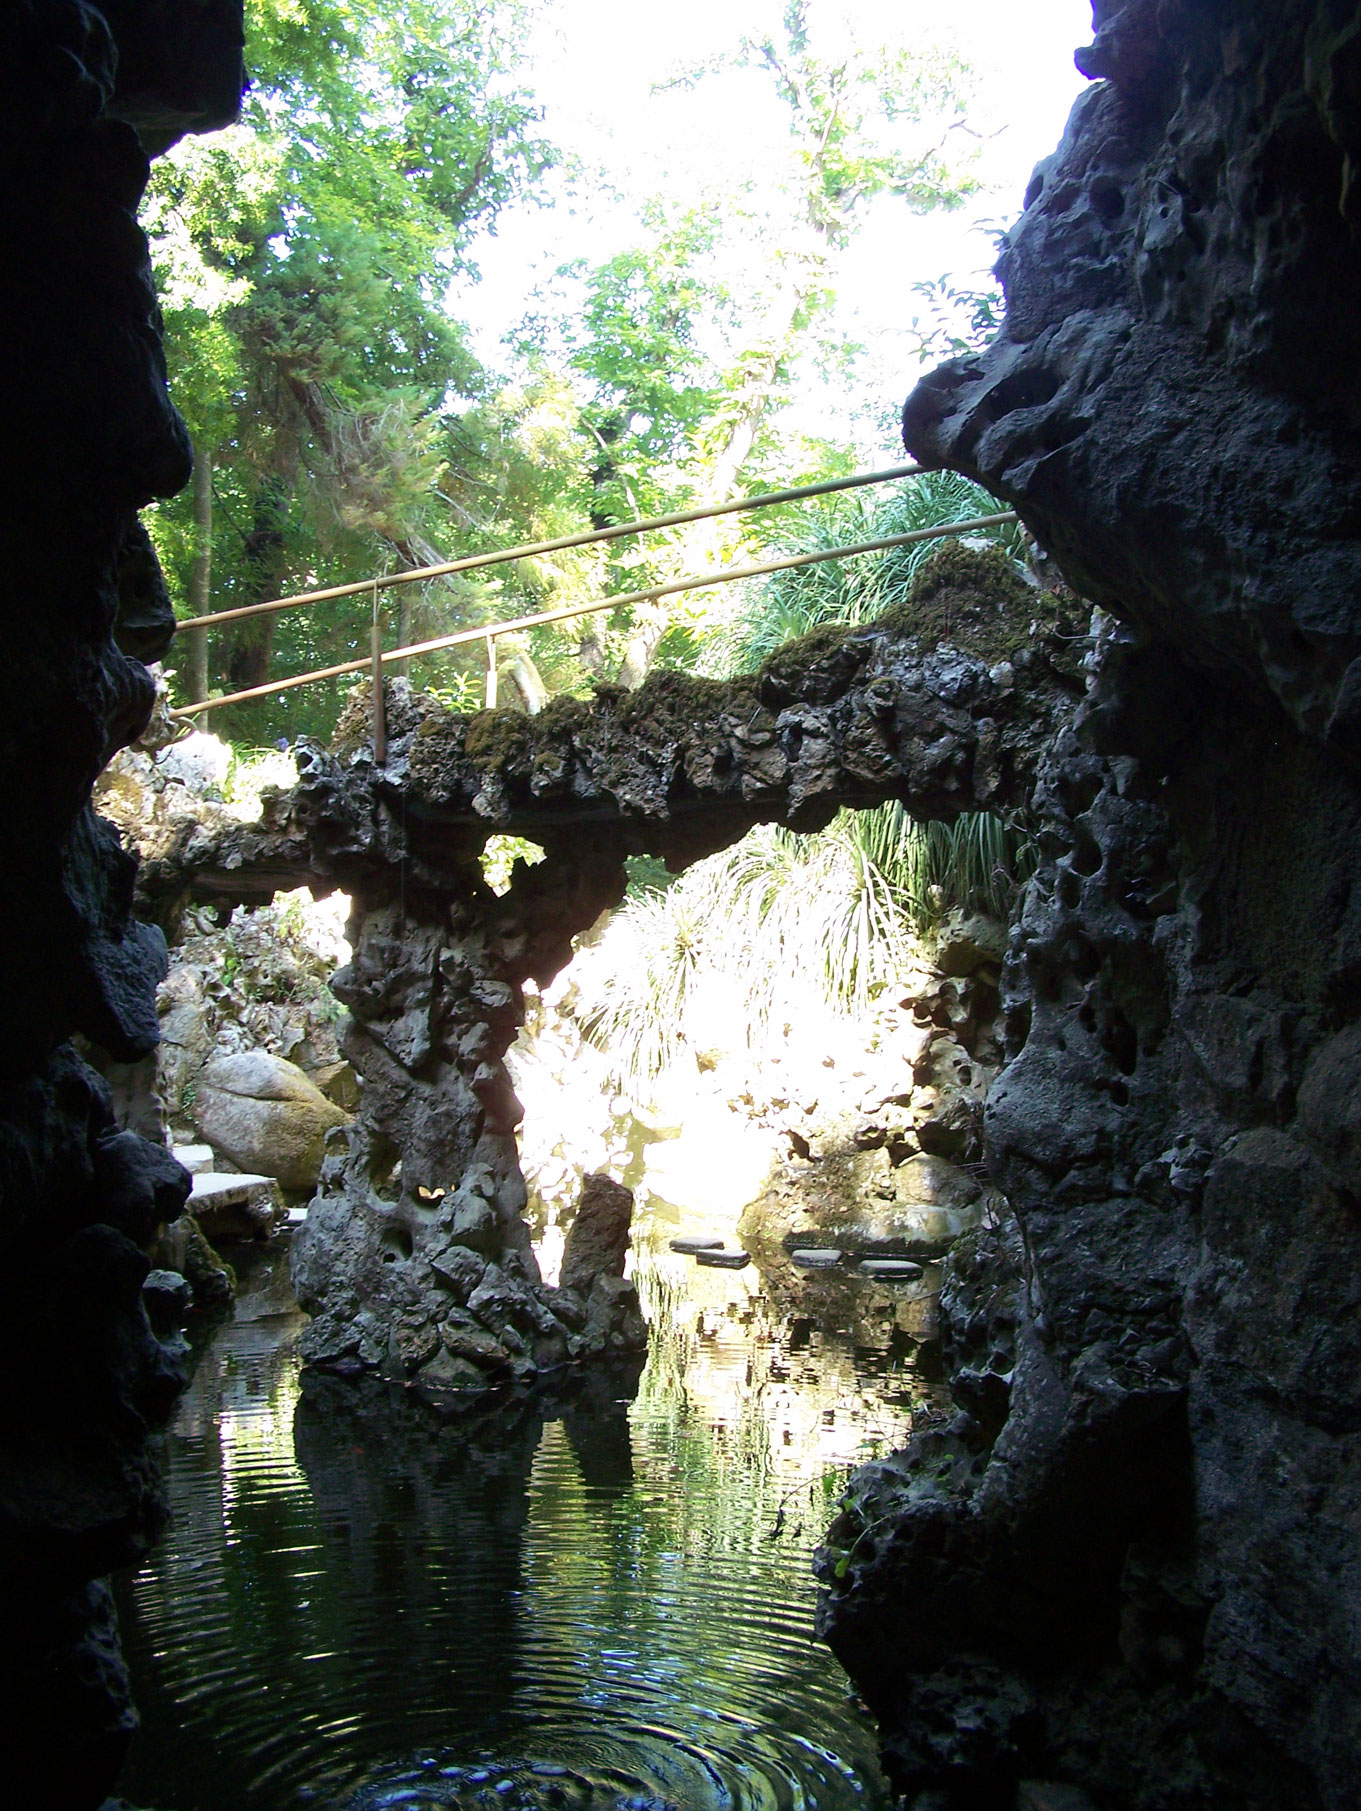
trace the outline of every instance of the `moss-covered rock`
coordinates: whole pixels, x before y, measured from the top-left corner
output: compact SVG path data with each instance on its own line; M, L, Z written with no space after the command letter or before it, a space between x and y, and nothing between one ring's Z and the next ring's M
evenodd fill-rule
M873 627L933 644L949 643L990 664L1001 660L1031 639L1031 625L1038 622L1053 629L1059 609L1052 595L1027 582L1001 547L971 547L959 539L946 540L917 573L905 601L884 613Z
M452 712L426 717L412 738L408 751L408 769L412 788L433 803L447 803L458 795L461 789L460 779L469 720Z
M479 712L468 721L464 742L464 753L479 771L502 773L523 763L529 756L534 739L530 720L519 712L503 709Z
M740 709L744 701L754 701L754 681L748 676L719 680L665 668L655 668L635 691L622 693L617 706L618 725L626 734L655 743L680 739L692 733L696 724L714 721L734 707Z
M755 679L755 688L762 701L777 709L797 698L814 704L826 703L846 692L855 681L873 652L874 635L863 627L827 623L777 649L761 665Z

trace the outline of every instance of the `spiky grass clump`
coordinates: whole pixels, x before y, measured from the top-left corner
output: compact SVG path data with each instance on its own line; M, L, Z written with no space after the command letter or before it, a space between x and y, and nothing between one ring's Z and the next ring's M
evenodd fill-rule
M878 553L790 570L763 579L738 622L722 638L715 665L738 670L755 666L788 641L828 623L855 624L873 621L908 600L916 574L942 545L937 538ZM833 497L799 525L798 533L771 551L811 552L999 513L1003 507L986 490L953 472L934 472L906 481L876 501L863 491ZM1019 563L1022 549L1020 529L1014 524L978 532Z
M1024 860L1017 838L995 819L977 814L952 826L916 824L895 804L873 811L841 813L825 831L806 837L772 826L759 827L732 848L697 864L666 889L641 892L617 915L579 984L582 1022L589 1038L610 1055L618 1081L632 1091L644 1090L687 1046L704 1044L703 1022L718 1002L729 1023L741 1021L749 1050L759 1056L772 1026L800 1018L811 1006L846 1018L862 1012L918 958L933 925L949 908L968 905L1006 916Z
M1030 841L989 813L964 813L952 824L913 821L898 804L859 814L856 833L865 839L870 854L904 903L916 933L928 940L942 916L950 910L978 910L1005 921L1010 916L1018 886L1034 871L1035 851Z

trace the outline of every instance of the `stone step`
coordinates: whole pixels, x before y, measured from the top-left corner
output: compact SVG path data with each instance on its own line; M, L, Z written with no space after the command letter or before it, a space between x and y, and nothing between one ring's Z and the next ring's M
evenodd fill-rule
M703 1267L720 1268L736 1270L744 1268L751 1262L750 1252L742 1251L730 1251L710 1247L696 1250L693 1255L696 1263Z
M272 1178L257 1174L218 1172L210 1170L201 1170L194 1173L190 1201L190 1208L197 1213L200 1208L231 1205L249 1200L254 1192L262 1189L272 1191L276 1186Z
M671 1239L668 1244L671 1251L679 1254L692 1256L704 1250L723 1250L725 1242L723 1239L693 1235L687 1235Z
M276 1180L259 1174L204 1171L194 1175L191 1193L187 1207L210 1242L266 1238L284 1220L284 1210Z
M215 1160L215 1156L211 1146L204 1144L189 1144L172 1146L172 1156L193 1175L212 1171Z
M859 1267L860 1273L880 1281L904 1281L913 1280L922 1276L922 1266L910 1260L898 1258L870 1258L861 1260Z
M791 1251L790 1256L792 1263L801 1268L812 1269L827 1269L835 1267L840 1264L843 1254L839 1248L799 1248Z

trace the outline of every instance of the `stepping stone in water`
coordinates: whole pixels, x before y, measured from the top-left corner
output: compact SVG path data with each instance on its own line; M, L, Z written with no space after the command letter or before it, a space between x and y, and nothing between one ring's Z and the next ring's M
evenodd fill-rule
M798 1267L813 1269L832 1268L839 1264L843 1253L839 1249L825 1248L794 1249L790 1255L792 1262Z
M669 1247L671 1251L684 1255L694 1255L701 1251L710 1250L722 1250L725 1242L720 1238L687 1235L669 1240Z
M921 1277L923 1266L910 1260L893 1258L862 1259L859 1267L862 1273L882 1281L911 1280Z
M714 1248L700 1248L694 1252L695 1262L700 1266L738 1270L744 1268L751 1262L750 1254L745 1251L730 1251Z

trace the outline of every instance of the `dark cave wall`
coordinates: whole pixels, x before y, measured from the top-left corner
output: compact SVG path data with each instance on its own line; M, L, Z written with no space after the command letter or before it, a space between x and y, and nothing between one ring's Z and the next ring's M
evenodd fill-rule
M907 401L906 442L919 458L965 471L1014 504L1077 588L1111 613L1088 698L1050 750L1035 797L1044 855L1014 931L1003 983L1010 1061L987 1103L988 1161L1019 1217L1020 1245L976 1254L946 1289L947 1347L961 1364L956 1425L858 1477L824 1558L823 1630L880 1717L899 1782L961 1804L1002 1805L1019 1777L1077 1782L1103 1807L1354 1808L1361 1724L1361 580L1358 195L1351 161L1360 142L1361 10L1354 5L1132 0L1096 7L1097 39L1078 61L1094 77L1001 255L1008 319L987 351L934 372ZM1009 1413L974 1398L966 1359L993 1338L1011 1349Z
M536 720L457 720L421 704L381 775L357 747L320 760L284 822L191 883L228 900L316 871L360 892L378 934L395 889L442 938L448 863L500 828L604 856L655 848L682 866L765 817L811 827L839 805L893 796L944 817L981 802L1027 811L1043 845L1003 975L1009 1065L989 1101L989 1158L1018 1224L959 1253L942 1301L961 1417L857 1477L824 1559L823 1629L882 1722L890 1765L926 1806L1009 1807L1019 1778L1066 1779L1114 1810L1351 1811L1361 1739L1361 1401L1357 1345L1361 1283L1361 902L1357 826L1361 722L1356 183L1359 8L1350 4L1133 0L1097 9L1094 77L1003 256L1009 321L988 352L935 373L908 401L907 441L920 458L969 472L1014 503L1078 589L1110 612L1087 689L1052 665L1038 690L1021 664L913 643L905 625L865 630L734 686L610 696ZM4 287L22 328L0 347L22 432L5 443L11 657L5 672L7 1038L1 1147L10 1375L0 1561L21 1636L5 1652L10 1751L55 1803L95 1803L130 1716L97 1575L148 1540L159 1512L146 1435L175 1386L137 1304L139 1231L183 1184L113 1132L101 1087L62 1042L74 1028L132 1056L146 1047L157 947L127 921L132 869L85 811L90 779L147 708L143 677L112 640L135 507L188 471L156 363L154 315L131 211L145 169L126 126L97 114L111 84L106 39L88 8L33 3L8 18ZM160 97L145 64L113 111L144 122L147 142L222 113L216 87ZM410 1009L421 1037L448 1028L400 961L369 1025L380 1043ZM155 651L156 597L127 585L123 643ZM39 775L28 755L42 733L62 752ZM65 1731L55 1788L50 1730Z
M189 479L189 441L167 395L155 298L136 210L148 170L139 124L156 150L185 130L221 123L242 89L240 0L181 7L168 39L149 30L165 7L120 0L103 12L74 0L9 0L0 20L0 378L7 418L0 446L0 533L5 654L0 670L0 1236L0 1451L0 1585L7 1625L0 1661L0 1788L9 1803L96 1806L111 1788L134 1721L104 1574L144 1553L164 1517L151 1439L182 1383L176 1350L155 1338L142 1305L143 1243L182 1207L189 1180L165 1150L117 1128L107 1089L68 1041L78 1032L122 1062L142 1057L156 1042L155 988L166 961L161 933L131 920L136 862L88 806L92 782L108 758L142 730L155 693L144 664L168 644L171 616L135 512ZM177 59L173 93L161 93L158 59L173 45Z

